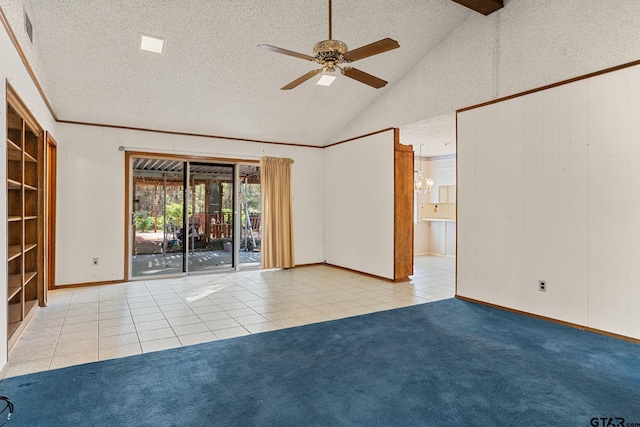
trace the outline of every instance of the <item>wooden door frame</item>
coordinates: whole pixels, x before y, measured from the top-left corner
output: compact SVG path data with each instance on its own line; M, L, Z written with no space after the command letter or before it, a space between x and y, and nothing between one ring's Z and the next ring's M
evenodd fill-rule
M414 187L413 183L414 157L413 146L400 144L400 130L394 127L394 248L394 282L410 281L409 276L413 275L414 245L414 226L413 217Z
M57 188L57 143L48 131L45 134L46 158L45 184L46 192L45 198L46 226L46 253L45 258L46 282L45 289L52 290L56 289L55 280L56 248L56 214L57 210L56 206Z

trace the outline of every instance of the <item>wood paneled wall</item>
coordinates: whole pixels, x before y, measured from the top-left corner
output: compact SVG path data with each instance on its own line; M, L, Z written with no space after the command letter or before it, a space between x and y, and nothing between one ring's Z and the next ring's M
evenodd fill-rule
M459 295L527 312L634 338L640 338L640 242L640 192L635 190L640 178L640 66L633 66L458 113L458 264L457 291ZM537 289L540 280L546 280L546 293Z
M329 264L392 280L394 278L394 131L390 129L385 131L353 139L324 149L324 247L325 261Z

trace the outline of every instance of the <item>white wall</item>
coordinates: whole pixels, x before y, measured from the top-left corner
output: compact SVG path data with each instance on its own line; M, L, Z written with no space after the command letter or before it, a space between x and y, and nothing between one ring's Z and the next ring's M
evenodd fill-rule
M41 126L45 129L54 130L55 123L38 91L21 61L18 54L3 27L0 24L0 122L3 126L0 126L0 191L4 196L0 198L0 223L6 224L7 218L6 193L6 169L7 163L6 154L7 150L6 143L6 80L10 83L34 115ZM7 303L0 304L0 332L0 370L6 364L7 358ZM7 266L6 262L0 262L0 276L4 285L0 287L0 301L7 301ZM7 260L6 234L7 230L6 225L0 228L0 259ZM55 130L53 134L55 138Z
M341 140L388 127L398 127L452 112L462 108L640 59L638 44L638 29L640 25L640 0L617 0L613 3L593 0L507 0L504 8L487 17L475 13L446 38L399 81L385 88L380 98L337 134L332 140Z
M390 279L394 279L394 136L393 129L385 132L347 142L324 149L325 178L324 197L324 254L327 263Z
M159 133L67 124L58 124L58 224L57 233L58 245L56 279L58 285L114 280L124 277L124 211L125 169L124 152L118 150L118 146L137 147L133 151L153 150L214 157L257 159L261 155L293 158L292 177L295 259L298 264L323 262L322 236L323 153L321 149L164 134ZM92 266L92 257L100 257L100 265Z
M640 338L640 218L640 194L634 186L640 181L640 119L640 65L630 68L460 113L458 117L458 294L491 303L635 338ZM538 291L538 280L547 280L547 292Z

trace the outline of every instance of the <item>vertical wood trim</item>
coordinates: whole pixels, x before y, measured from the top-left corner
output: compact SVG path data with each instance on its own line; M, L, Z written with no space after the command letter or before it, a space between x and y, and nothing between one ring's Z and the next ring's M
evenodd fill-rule
M459 294L458 293L458 263L459 255L458 257L459 245L459 226L458 228L459 220L459 205L460 195L459 188L460 176L459 172L458 131L458 118L459 112L456 112L456 132L455 136L456 140L456 155L455 159L456 177L456 210L455 214L456 220L455 224L456 234L455 268L454 279L455 295Z
M46 197L47 245L46 268L47 272L46 281L46 287L49 291L55 289L56 236L56 215L57 209L56 205L57 191L57 143L48 131L46 133L46 141L47 153L46 160L47 164L46 179L46 189L47 193Z
M413 273L414 240L413 219L413 181L414 159L413 147L400 144L399 129L395 128L394 133L394 281L407 281Z
M45 279L45 259L46 251L45 242L48 240L45 238L46 214L46 193L45 170L45 133L41 128L38 132L37 153L38 151L37 180L38 189L37 204L38 204L37 211L38 236L37 241L38 246L37 259L37 274L36 278L37 282L38 304L45 308L47 304L47 291Z
M133 152L125 152L124 161L125 186L124 197L124 239L124 271L123 277L125 282L130 279L129 274L130 246L130 241L129 237L131 224L131 219L129 215L130 203L131 179L130 180L131 172L131 159L133 156Z

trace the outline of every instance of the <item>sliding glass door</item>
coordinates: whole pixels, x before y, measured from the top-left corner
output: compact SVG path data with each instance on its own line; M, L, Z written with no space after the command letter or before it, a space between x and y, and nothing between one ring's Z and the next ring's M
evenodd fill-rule
M188 262L187 271L191 273L224 269L229 269L235 266L234 247L234 209L235 203L234 166L216 164L191 162L189 166L189 172L188 229L186 245L188 253Z
M181 274L184 270L183 251L178 235L183 223L184 189L184 162L173 162L161 169L154 169L153 164L159 160L147 159L134 159L132 199L133 212L131 216L132 239L131 244L131 263L132 277L137 278Z
M130 253L131 277L135 279L229 270L233 268L257 268L260 264L261 229L259 167L255 165L225 164L157 158L135 158L131 159L132 171L130 241Z

